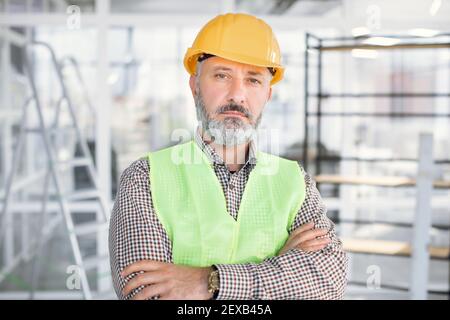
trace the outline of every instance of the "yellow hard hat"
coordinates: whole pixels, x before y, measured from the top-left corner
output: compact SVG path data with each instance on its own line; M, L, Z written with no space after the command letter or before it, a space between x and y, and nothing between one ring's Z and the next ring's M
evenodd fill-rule
M279 46L270 26L262 20L250 15L238 13L239 14L227 13L229 14L220 15L212 19L201 29L192 45L187 51L184 58L184 65L186 69L191 75L195 74L197 61L202 54L206 54L218 56L226 59L238 62L257 66L266 67L273 70L272 85L279 81L283 78L284 69L281 63L281 55Z

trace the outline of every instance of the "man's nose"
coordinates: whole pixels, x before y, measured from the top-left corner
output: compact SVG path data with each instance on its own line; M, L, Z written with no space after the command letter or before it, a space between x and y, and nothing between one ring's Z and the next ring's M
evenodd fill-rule
M234 78L231 83L229 89L227 99L228 101L232 101L240 105L245 106L245 97L246 93L244 84L242 79L236 78Z

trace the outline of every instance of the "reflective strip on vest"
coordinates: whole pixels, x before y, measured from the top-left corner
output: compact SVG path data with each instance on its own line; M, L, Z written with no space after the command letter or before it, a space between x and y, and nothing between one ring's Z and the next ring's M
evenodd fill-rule
M227 211L226 200L222 188L213 168L207 157L194 141L186 143L147 154L150 167L150 182L153 205L159 219L166 231L172 244L173 263L199 267L220 264L257 263L274 256L281 250L289 236L288 232L305 198L305 186L304 177L297 162L261 152L257 152L257 163L251 172L242 197L236 221Z

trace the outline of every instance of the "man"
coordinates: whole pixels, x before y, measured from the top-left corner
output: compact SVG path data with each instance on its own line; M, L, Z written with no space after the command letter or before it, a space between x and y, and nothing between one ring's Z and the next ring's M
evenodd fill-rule
M312 179L296 162L257 151L255 135L264 107L272 96L272 85L281 80L283 76L278 43L269 26L261 20L247 14L227 14L218 16L205 25L186 54L184 64L191 76L189 83L195 101L199 123L194 140L152 153L130 165L122 175L119 189L112 215L110 233L110 254L114 285L118 297L125 299L342 299L346 284L347 257L335 232L333 223L326 217L326 209Z

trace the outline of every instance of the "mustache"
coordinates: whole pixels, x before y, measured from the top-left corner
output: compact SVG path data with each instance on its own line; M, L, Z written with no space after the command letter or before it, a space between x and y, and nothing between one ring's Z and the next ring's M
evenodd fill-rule
M233 103L231 103L220 107L216 112L217 114L221 114L226 112L233 111L239 112L241 113L248 118L252 120L253 116L247 109L240 105Z

